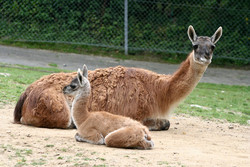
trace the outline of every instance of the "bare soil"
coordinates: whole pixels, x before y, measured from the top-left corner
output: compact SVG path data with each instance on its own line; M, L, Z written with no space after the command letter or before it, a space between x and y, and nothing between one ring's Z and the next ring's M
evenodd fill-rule
M64 130L62 129L55 129L39 128L12 123L14 106L12 105L5 105L0 108L1 119L0 124L0 166L33 166L37 165L46 166L138 166L136 167L145 166L208 166L239 167L250 166L250 126L242 126L238 124L233 124L222 121L213 121L203 120L199 118L185 115L180 116L174 115L170 116L171 128L167 131L157 131L151 132L155 147L150 150L142 150L128 149L110 148L103 145L95 145L87 143L80 143L75 141L74 136L77 130L73 129Z

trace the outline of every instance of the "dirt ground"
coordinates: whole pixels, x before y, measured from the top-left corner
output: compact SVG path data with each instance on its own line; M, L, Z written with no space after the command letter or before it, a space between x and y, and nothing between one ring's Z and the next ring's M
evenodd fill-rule
M97 145L75 142L74 137L76 129L65 130L61 129L53 129L39 128L12 123L14 106L6 105L0 107L1 120L0 125L0 166L33 166L37 165L48 166L137 166L179 166L183 167L194 166L208 166L239 167L250 166L250 126L242 126L238 124L232 124L221 121L213 121L203 120L199 118L186 116L177 116L173 114L170 118L171 126L168 131L159 131L151 132L155 147L150 150L120 149L116 148L110 148L103 145Z

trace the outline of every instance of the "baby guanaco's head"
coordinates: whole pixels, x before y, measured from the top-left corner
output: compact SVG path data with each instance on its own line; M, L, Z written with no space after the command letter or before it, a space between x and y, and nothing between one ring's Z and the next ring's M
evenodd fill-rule
M88 70L86 65L84 63L83 67L82 72L79 68L77 72L77 77L74 78L69 85L68 85L63 88L63 92L65 95L69 95L74 97L78 95L78 96L85 97L89 96L91 92L91 88L90 83L88 79Z

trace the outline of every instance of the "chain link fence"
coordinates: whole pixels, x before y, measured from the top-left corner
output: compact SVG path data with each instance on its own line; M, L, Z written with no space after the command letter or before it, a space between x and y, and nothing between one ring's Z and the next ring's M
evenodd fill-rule
M100 1L84 0L0 0L0 40L7 40L25 41L42 42L51 42L88 45L114 48L121 49L136 50L171 53L188 53L191 49L191 44L186 34L189 24L193 25L196 31L197 35L212 36L219 26L223 26L223 35L218 44L215 54L215 58L223 58L235 61L244 61L248 64L250 61L250 29L249 25L250 9L250 2L243 0L234 1L232 0L134 0L104 0Z

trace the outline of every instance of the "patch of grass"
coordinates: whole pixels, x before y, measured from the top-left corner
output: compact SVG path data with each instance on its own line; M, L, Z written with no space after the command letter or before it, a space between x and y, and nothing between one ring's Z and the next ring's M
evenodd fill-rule
M62 148L61 151L63 152L67 152L67 149L66 148Z
M13 150L13 147L11 145L7 144L8 145L2 144L1 147L3 150L4 151L5 151L9 149Z
M104 158L97 157L99 158L96 158L102 161L106 161L106 159Z
M88 166L90 164L86 162L82 162L84 163L75 163L74 166Z
M31 149L26 149L24 150L26 155L31 155L33 153Z
M157 161L157 165L167 165L170 164L166 161Z
M55 63L49 63L48 65L52 67L57 67L59 66Z
M92 155L96 154L96 152L91 152L91 156Z
M29 164L26 163L26 159L23 157L22 159L18 160L17 165L16 163L15 167L23 166L27 166Z
M64 158L60 156L56 159L58 159L62 160Z
M76 156L79 157L83 156L83 154L81 153L77 153Z
M68 156L66 161L64 161L68 163L72 162L73 157L72 156Z
M44 147L54 147L54 145L47 145Z
M41 158L37 160L32 160L32 161L31 165L36 166L42 165L46 164L46 160L45 160Z
M15 155L18 157L23 157L23 155L28 155L28 156L32 154L32 150L30 149L16 149L16 151Z
M89 158L85 157L87 158L83 158L83 160L88 161L94 160Z
M30 84L41 77L52 73L55 72L60 72L64 71L65 73L65 70L56 69L52 68L40 68L36 67L36 68L25 66L12 66L6 67L5 65L1 64L0 63L1 68L0 69L0 73L4 73L6 75L0 75L0 103L6 104L10 104L17 101L20 96L24 91L27 87Z
M230 122L238 123L243 124L247 124L247 120L250 120L250 86L234 86L217 84L199 83L192 93L186 98L184 102L180 104L176 110L176 113L182 113L189 114L193 116L199 116L208 119L212 119L214 118L226 120Z
M26 157L28 156L32 157L33 151L30 149L23 148L23 149L18 148L14 147L13 146L8 144L9 145L6 145L2 144L0 148L1 149L0 152L7 152L11 154L9 157L9 159L13 161L13 160L17 162L16 163L15 166L19 167L20 166L25 166L29 165L27 160Z
M11 145L1 145L1 149L4 151L2 152L9 151L15 152L15 156L13 157L20 157L29 156L33 154L33 151L30 149L28 149L24 148L26 149L21 149L15 148Z
M100 165L95 165L92 167L106 167L108 165L102 164Z

